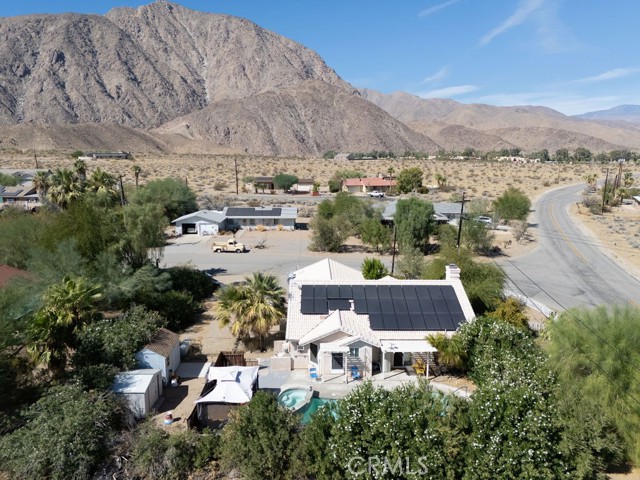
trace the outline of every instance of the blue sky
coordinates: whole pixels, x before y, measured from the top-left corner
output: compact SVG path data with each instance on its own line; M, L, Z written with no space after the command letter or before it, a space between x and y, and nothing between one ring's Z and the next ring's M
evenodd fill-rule
M320 0L183 0L175 2L196 10L229 14L247 18L262 26L292 39L318 52L341 77L356 86L369 88L388 93L399 90L425 97L451 98L464 103L486 103L496 105L544 105L570 115L625 104L640 104L640 40L636 25L640 17L640 0L425 0ZM78 12L103 14L115 7L144 5L151 1L123 0L72 0L64 1L23 0L0 3L0 17L36 13Z

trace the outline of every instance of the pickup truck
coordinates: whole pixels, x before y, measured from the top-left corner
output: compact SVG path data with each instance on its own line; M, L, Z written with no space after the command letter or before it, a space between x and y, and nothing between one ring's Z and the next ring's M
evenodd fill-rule
M377 197L381 198L385 196L384 192L377 190L371 190L373 191L369 191L368 194L371 197Z
M212 245L212 250L215 252L232 252L241 253L246 251L246 248L244 244L237 242L235 238L229 240L225 242L214 242Z

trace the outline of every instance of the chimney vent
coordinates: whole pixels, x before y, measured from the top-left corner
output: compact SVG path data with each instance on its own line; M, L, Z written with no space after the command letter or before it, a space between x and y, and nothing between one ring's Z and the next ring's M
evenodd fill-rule
M461 271L459 267L455 264L448 264L450 265L446 265L445 270L446 274L445 275L445 279L448 280L459 280Z

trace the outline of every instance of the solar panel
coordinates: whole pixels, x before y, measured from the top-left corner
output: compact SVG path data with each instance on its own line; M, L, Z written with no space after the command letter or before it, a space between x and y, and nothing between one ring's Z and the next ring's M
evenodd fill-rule
M441 328L438 315L434 314L424 314L424 318L426 325L426 329L431 331L438 330L443 330L443 328Z
M456 329L456 326L453 321L451 317L448 313L438 313L438 320L440 324L442 330L452 331Z
M380 297L378 297L377 287L373 285L367 285L364 287L365 291L365 295L367 299L374 298L376 299Z
M398 330L398 324L397 322L395 313L384 313L383 311L382 315L384 327L385 330Z
M396 313L396 318L399 330L413 330L412 323L410 317L408 313Z
M429 294L429 287L425 285L419 285L415 287L416 294L419 299L420 299L424 298L429 299L431 298Z
M370 327L373 330L384 330L384 325L381 313L374 313L369 313Z
M385 285L381 285L377 287L378 295L380 299L390 299L391 297L391 293L389 288L390 287Z
M301 297L303 299L313 299L314 297L314 287L311 285L304 285L302 286Z
M395 299L396 298L403 298L404 300L403 286L401 285L391 285L390 287L391 297Z
M450 314L455 314L453 313L459 314L457 313L462 314L463 312L462 308L457 299L446 299L447 301L447 306Z
M327 298L326 291L326 285L315 285L314 288L314 299L318 300L321 299L325 299Z
M419 297L418 301L421 307L422 313L435 313L435 309L432 300L428 297Z
M409 313L422 314L422 309L420 305L420 303L417 298L413 299L407 299L406 301L407 309Z
M428 289L430 295L432 299L441 298L439 299L444 298L442 291L440 286L429 286Z
M365 299L360 299L356 298L355 300L354 298L354 311L358 314L366 314L368 313L367 302Z
M314 314L324 314L328 313L328 309L327 300L325 299L320 299L316 298L314 301Z
M396 313L408 313L408 309L407 306L406 301L403 297L402 299L398 298L393 298L392 301L393 301L394 309Z
M455 291L453 287L451 286L441 286L441 291L444 297L450 299L457 299L457 296Z
M367 309L367 313L371 314L374 313L378 313L382 312L379 300L377 298L373 299L368 298L366 301Z
M458 313L450 313L451 318L454 324L456 329L458 328L460 324L464 322L465 320L464 314L462 312Z
M366 298L365 295L365 290L364 286L360 285L356 285L352 286L352 294L354 299L362 299Z
M314 307L314 303L313 299L305 299L303 298L301 302L301 313L304 314L314 314L315 312Z
M414 286L410 285L405 285L407 286L403 286L403 290L404 296L407 299L417 299L417 294L415 289Z
M340 286L338 285L328 285L326 288L326 294L328 299L336 299L341 298L340 295Z
M448 315L449 309L448 311L446 300L443 298L437 298L433 299L433 305L436 313L447 313Z
M351 299L353 298L351 285L340 285L340 298L345 299Z
M329 299L328 302L328 310L341 310L343 311L350 310L351 306L350 300L346 299Z
M395 311L392 300L390 299L385 299L381 298L380 301L380 305L382 313L395 313Z
M427 325L425 321L424 316L420 313L410 313L411 322L414 330L427 330Z

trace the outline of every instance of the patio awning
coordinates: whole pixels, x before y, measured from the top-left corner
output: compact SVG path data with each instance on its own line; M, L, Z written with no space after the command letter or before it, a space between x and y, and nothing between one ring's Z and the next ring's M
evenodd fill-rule
M349 352L349 347L338 343L324 343L320 345L320 352L340 353L344 353Z
M427 340L383 340L381 343L381 350L384 352L419 353L438 352Z

